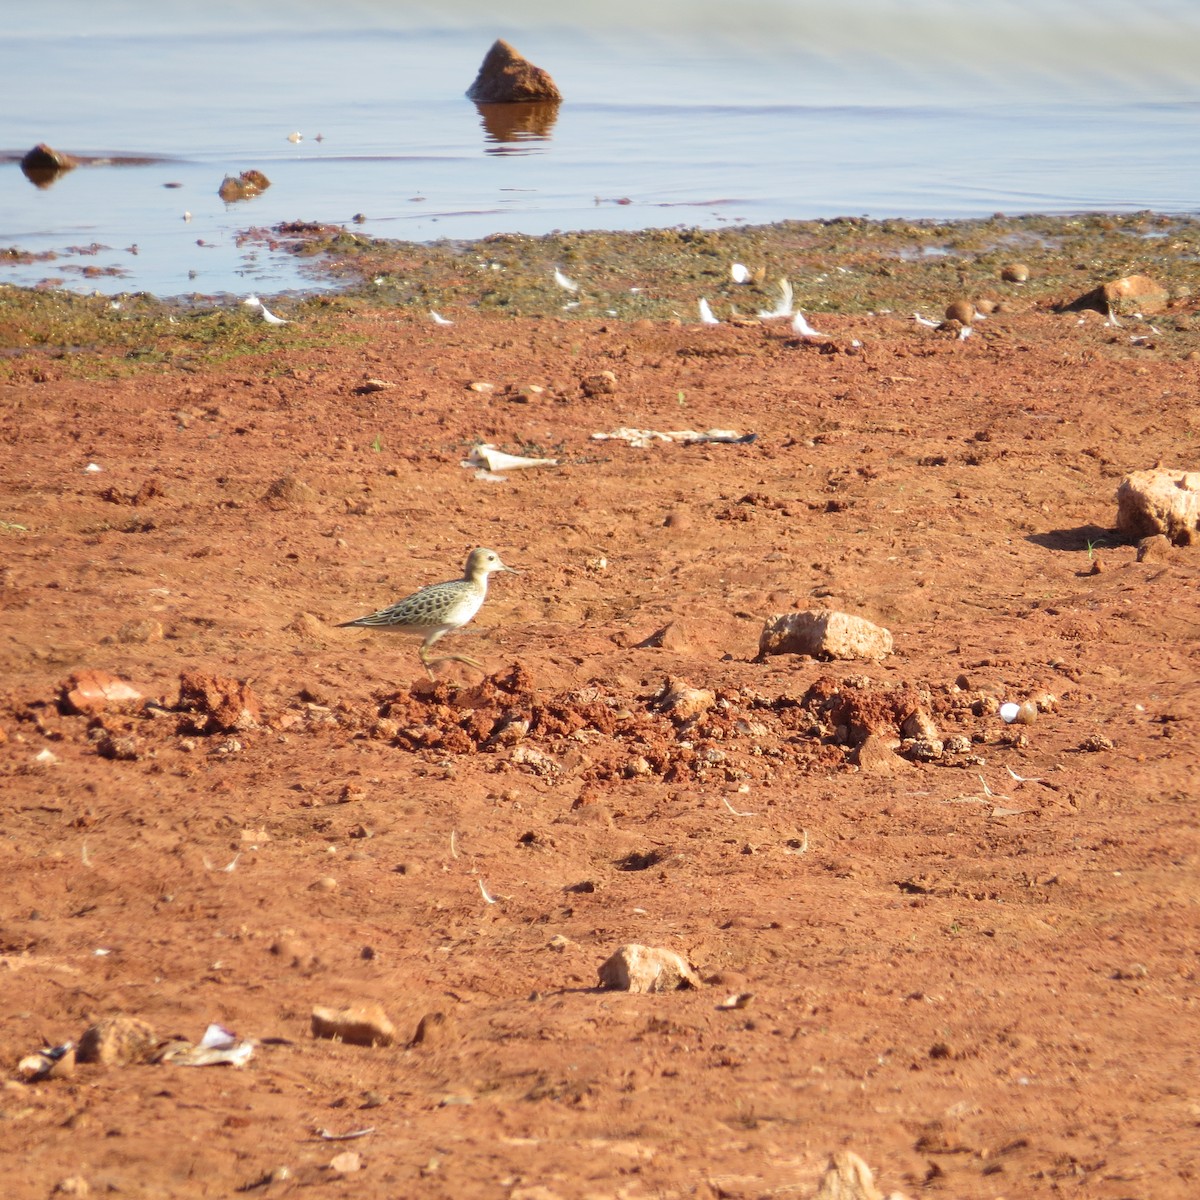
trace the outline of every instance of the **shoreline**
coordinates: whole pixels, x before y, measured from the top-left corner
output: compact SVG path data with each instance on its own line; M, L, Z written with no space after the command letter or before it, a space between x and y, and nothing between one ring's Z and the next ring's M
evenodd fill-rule
M429 320L431 310L452 321L482 315L510 318L699 323L698 303L705 298L720 321L751 322L777 305L783 278L794 288L795 306L806 313L940 318L957 299L1000 312L1060 311L1097 286L1133 273L1150 276L1167 292L1171 328L1154 331L1187 353L1200 287L1200 219L1145 212L1126 215L1091 213L1068 217L1022 216L945 222L837 218L718 229L685 228L522 235L498 234L478 241L419 243L365 237L346 227L303 222L246 230L246 240L298 257L328 286L312 293L263 293L273 309L297 326L328 328L330 316L378 309ZM219 357L235 352L229 338L252 347L262 335L239 296L227 294L162 298L146 293L87 295L62 289L0 285L0 343L8 360L37 352L71 358L125 354L153 342L165 356L181 352ZM1026 282L1006 282L1003 268L1018 263L1029 269ZM186 346L170 350L183 331L172 323L187 316ZM736 283L730 273L735 262L746 266L747 282ZM572 293L554 282L557 269L579 288ZM122 366L136 370L137 357Z

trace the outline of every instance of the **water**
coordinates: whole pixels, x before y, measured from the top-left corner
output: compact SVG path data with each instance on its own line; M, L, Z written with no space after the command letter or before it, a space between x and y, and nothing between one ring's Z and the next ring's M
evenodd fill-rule
M369 234L417 241L567 229L734 224L848 215L946 218L1080 210L1196 212L1199 191L1200 7L1191 0L1145 0L1137 6L1105 0L841 0L752 0L719 4L703 0L509 0L498 23L494 4L459 0L451 7L378 0L211 3L45 0L8 21L6 69L0 81L0 149L17 157L40 140L74 155L143 155L160 160L144 166L81 167L38 191L11 161L0 164L0 247L58 254L54 260L0 266L0 282L35 283L49 278L75 290L232 293L318 286L287 256L238 238L240 231L290 220L349 223ZM463 94L494 37L503 36L553 74L566 98L550 128L501 142ZM223 176L251 167L265 171L273 186L254 200L227 205L215 194Z

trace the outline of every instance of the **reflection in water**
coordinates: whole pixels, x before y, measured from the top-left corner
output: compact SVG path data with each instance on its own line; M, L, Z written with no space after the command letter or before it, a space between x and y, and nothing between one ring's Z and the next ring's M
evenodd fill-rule
M534 148L529 143L549 140L557 119L560 103L552 101L506 103L476 103L487 142L486 152L493 154L530 153Z

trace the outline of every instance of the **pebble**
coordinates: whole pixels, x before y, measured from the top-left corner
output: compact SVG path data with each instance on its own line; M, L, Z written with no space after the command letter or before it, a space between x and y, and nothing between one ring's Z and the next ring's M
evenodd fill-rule
M443 1045L454 1038L458 1024L450 1014L440 1011L435 1011L423 1015L418 1024L410 1043L412 1046L422 1045L428 1048Z

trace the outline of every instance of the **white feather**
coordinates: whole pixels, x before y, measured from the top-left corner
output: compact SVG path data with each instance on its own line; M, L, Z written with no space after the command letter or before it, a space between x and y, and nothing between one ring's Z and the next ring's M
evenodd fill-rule
M781 293L781 298L774 310L760 311L759 318L765 320L789 318L793 315L793 300L794 296L792 287L789 281L785 278L780 280L779 285Z
M797 311L793 319L792 326L793 331L801 336L825 338L830 335L815 330L808 323L802 312Z

